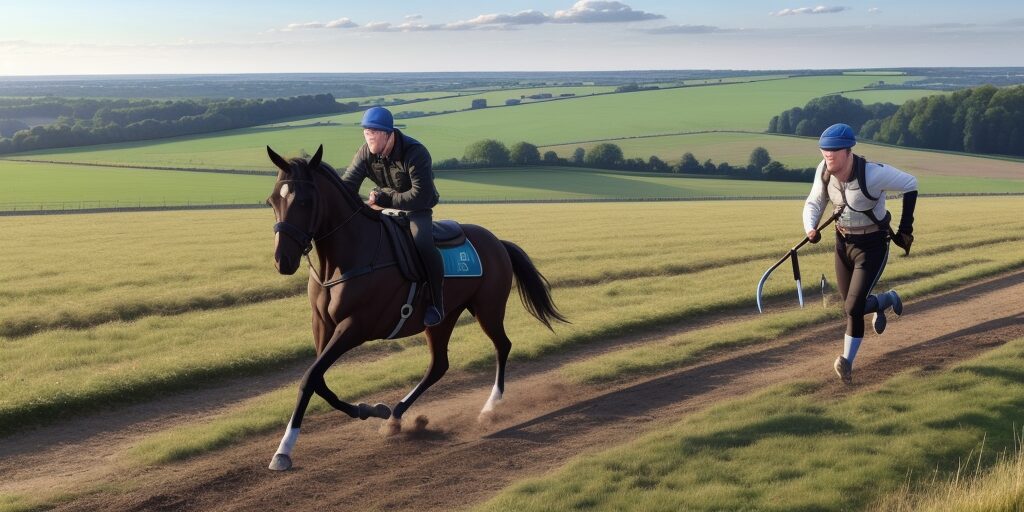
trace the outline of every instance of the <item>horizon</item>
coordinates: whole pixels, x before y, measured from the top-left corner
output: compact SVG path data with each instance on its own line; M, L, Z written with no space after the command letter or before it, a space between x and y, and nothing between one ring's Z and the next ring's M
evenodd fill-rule
M484 0L468 4L451 1L409 0L388 11L364 3L306 0L283 5L267 0L257 0L241 8L219 0L184 0L172 6L152 2L102 1L87 5L65 0L36 4L11 4L0 21L0 77L147 75L348 74L386 71L399 73L580 72L667 70L733 70L766 71L843 69L1024 67L1024 5L1006 0L980 0L969 5L936 5L920 0L908 0L897 5L857 0L836 4L739 0L723 5L645 0L610 1L588 0Z

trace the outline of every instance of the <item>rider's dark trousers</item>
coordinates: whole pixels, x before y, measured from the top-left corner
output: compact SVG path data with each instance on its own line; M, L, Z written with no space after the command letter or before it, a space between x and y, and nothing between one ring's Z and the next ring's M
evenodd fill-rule
M868 297L884 270L888 255L888 238L885 232L879 231L873 233L858 235L843 235L837 231L836 242L835 267L839 291L844 300L844 305L847 316L847 325L846 334L855 338L862 338L864 334L864 315L877 311L877 301Z
M442 305L443 260L439 252L435 249L432 233L432 210L418 210L409 212L410 229L418 252L423 261L434 305L440 309Z

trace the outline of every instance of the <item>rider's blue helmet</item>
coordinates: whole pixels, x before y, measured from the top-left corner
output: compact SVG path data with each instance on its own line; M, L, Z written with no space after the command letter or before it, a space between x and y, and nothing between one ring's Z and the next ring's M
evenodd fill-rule
M831 126L824 130L819 139L819 148L827 150L844 149L853 147L856 143L856 139L853 129L848 125L843 123L839 123Z
M379 107L373 107L365 111L364 115L361 122L361 127L366 128L383 131L391 133L394 129L393 115L387 108Z

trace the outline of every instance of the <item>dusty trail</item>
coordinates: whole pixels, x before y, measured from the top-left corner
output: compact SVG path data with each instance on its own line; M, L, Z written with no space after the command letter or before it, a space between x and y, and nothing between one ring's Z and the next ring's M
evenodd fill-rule
M576 454L604 449L727 399L742 396L781 382L811 378L827 382L820 392L826 398L866 390L903 371L934 371L1024 335L1024 271L1018 271L934 297L906 304L906 316L891 322L884 337L869 334L858 357L852 388L838 384L830 365L841 347L842 325L834 325L755 347L723 353L707 361L655 376L603 388L571 386L558 379L558 364L510 366L507 399L497 415L484 425L477 422L476 414L489 392L490 375L462 376L439 382L406 417L403 435L387 438L376 432L380 422L355 422L335 413L308 418L294 455L296 468L284 474L265 470L281 432L262 436L211 455L162 468L120 469L117 454L132 436L67 436L65 445L36 452L9 447L11 439L0 440L0 472L6 475L0 491L12 492L61 482L59 461L80 451L96 461L92 473L78 474L80 481L110 481L131 487L123 494L86 496L61 506L58 510L232 510L270 509L451 510L484 500L513 481L557 467ZM640 343L655 341L684 329L647 335ZM416 429L412 422L417 414L430 418L425 428ZM177 422L187 417L185 412L160 416Z

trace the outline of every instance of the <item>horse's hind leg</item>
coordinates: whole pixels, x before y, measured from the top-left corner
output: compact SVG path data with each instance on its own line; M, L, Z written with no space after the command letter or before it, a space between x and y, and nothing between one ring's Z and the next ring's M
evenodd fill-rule
M480 412L484 414L493 411L502 398L504 389L504 379L507 360L511 350L512 344L505 331L504 325L505 307L505 301L496 301L492 304L488 304L484 307L477 307L477 320L485 334L492 340L496 351L496 372L495 381L490 396Z
M398 430L402 416L419 396L440 379L447 371L449 367L448 352L448 346L451 334L461 313L461 309L449 313L441 323L424 331L431 353L431 362L425 375L409 394L404 397L394 408L390 422L393 430Z

